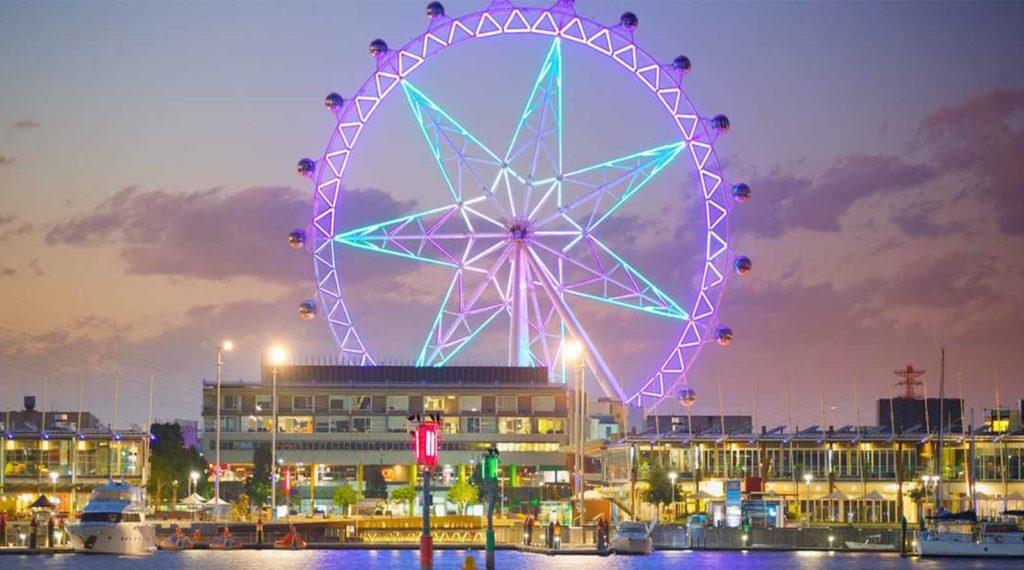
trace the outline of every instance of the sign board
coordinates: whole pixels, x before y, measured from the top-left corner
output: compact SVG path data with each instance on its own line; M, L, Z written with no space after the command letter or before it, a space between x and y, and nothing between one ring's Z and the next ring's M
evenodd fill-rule
M742 520L742 505L741 480L727 480L725 484L726 527L737 528L741 526Z
M432 467L437 466L439 445L438 424L431 422L426 422L419 425L412 433L415 458L417 464L423 466Z

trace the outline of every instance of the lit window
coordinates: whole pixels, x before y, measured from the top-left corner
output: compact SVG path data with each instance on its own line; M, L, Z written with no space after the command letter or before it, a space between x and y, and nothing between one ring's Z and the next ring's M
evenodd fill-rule
M560 434L564 433L564 420L548 418L537 418L537 433L542 434Z
M430 411L444 411L444 403L445 399L441 396L424 396L424 410L429 412Z
M534 396L532 400L533 413L550 413L555 411L555 398L552 396Z
M482 405L481 396L461 396L459 399L460 412L464 413L467 412L480 412Z

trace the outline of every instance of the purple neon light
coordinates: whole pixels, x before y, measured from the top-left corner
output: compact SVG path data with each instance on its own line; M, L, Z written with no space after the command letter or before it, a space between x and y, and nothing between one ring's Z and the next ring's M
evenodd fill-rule
M706 208L707 244L701 285L688 312L690 317L668 355L651 378L628 395L628 401L647 408L655 406L679 386L716 324L715 313L721 298L732 257L727 248L728 212L731 206L714 146L716 134L692 106L671 66L662 64L633 43L632 32L619 25L608 27L577 15L571 4L560 3L549 9L502 6L456 18L441 17L433 20L428 31L378 60L376 70L338 114L338 123L325 153L318 162L311 238L318 289L327 322L337 340L341 356L361 364L374 364L354 325L344 301L335 256L335 206L339 206L340 188L349 161L363 128L384 98L396 91L428 58L453 45L477 38L519 33L547 36L586 46L616 61L635 79L646 85L677 126L698 175ZM550 345L562 338L550 331L558 322L554 310L539 292L536 278L528 278L530 347L537 346L537 363L556 364L559 350ZM592 254L593 265L551 254L550 249L537 249L562 266L569 265L585 274L587 269L601 268L601 279L643 290L643 284L623 266L610 265L618 274L607 273L608 261ZM448 293L454 293L457 280L474 272L500 300L507 301L512 277L499 271L479 273L466 269L457 271ZM472 296L458 283L459 315L487 315L498 308L493 304L464 309ZM474 250L482 256L473 260L477 264L503 255L502 247L494 243ZM436 345L444 352L465 338L466 328L457 330ZM597 282L584 279L573 281L559 277L567 290ZM435 229L432 239L419 241L432 247L445 242L446 236ZM485 212L477 217L462 214L463 220L477 221L481 228L487 225ZM585 251L601 254L603 244L588 240ZM648 303L666 303L650 292ZM459 253L464 258L470 253L465 249ZM548 220L563 225L566 220ZM495 227L493 239L501 231ZM433 249L450 253L444 247Z

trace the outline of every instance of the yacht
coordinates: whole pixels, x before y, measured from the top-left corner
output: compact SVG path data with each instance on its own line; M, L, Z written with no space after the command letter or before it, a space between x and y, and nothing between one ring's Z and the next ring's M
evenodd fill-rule
M67 531L76 552L128 555L145 555L153 553L156 549L155 528L146 518L145 491L141 488L121 483L110 483L96 488L93 492L80 520L76 523L67 526Z
M919 556L926 557L942 556L947 557L1016 558L1024 557L1024 534L1017 523L1009 520L1001 521L984 521L978 524L974 511L964 513L946 514L933 518L936 524L935 529L924 532L916 542L916 549Z
M616 529L615 534L610 543L611 550L617 554L636 554L645 555L650 554L653 550L653 540L651 536L651 532L646 523L639 521L625 521L620 523Z

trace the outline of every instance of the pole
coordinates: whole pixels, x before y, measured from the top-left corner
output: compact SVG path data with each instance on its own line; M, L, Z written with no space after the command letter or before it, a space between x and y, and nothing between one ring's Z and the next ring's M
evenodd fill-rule
M584 523L584 485L585 473L584 452L586 435L584 426L586 414L585 409L585 371L582 356L577 362L576 372L577 380L577 416L576 421L577 425L576 444L576 486L579 518L581 529Z
M936 481L935 486L935 507L937 515L941 511L942 507L943 474L942 463L943 459L944 437L944 407L945 385L945 350L943 347L940 352L940 372L939 395L939 429L935 468ZM927 408L927 400L925 404Z
M271 487L272 520L276 523L278 519L276 497L277 475L278 468L277 461L276 436L278 429L278 408L277 385L277 365L273 363L272 370L272 413L273 419L272 432L272 444ZM219 430L219 421L218 423L218 432Z
M220 522L220 491L221 469L221 391L222 369L223 365L222 356L222 345L218 345L216 359L216 402L215 459L214 482L214 513L216 522Z
M493 513L496 500L496 492L497 488L496 481L490 480L487 482L488 488L489 501L487 514L486 547L486 566L487 570L494 570L495 566L495 538L493 524Z
M46 431L46 413L47 399L48 377L45 373L43 376L42 403L41 410L40 435L45 435Z
M975 489L974 456L975 456L975 440L974 417L974 408L972 407L970 411L970 434L969 451L968 455L969 459L968 474L968 490L970 494L972 505L972 510L977 514L977 499Z
M13 380L10 374L8 374L8 380L7 409L5 414L4 433L0 435L0 491L5 491L6 452L6 433L11 431L10 422L11 392L13 384Z
M114 443L117 439L117 426L119 407L119 386L120 376L119 371L115 371L115 382L114 405L113 421L111 429L112 435L110 446L108 449L108 459L113 451ZM114 465L114 469L119 476L120 472L120 445L118 444L118 449ZM112 471L111 476L113 477L114 473Z
M420 542L420 558L421 568L432 568L433 543L430 531L430 512L432 503L430 489L430 483L432 476L431 471L429 467L424 466L423 483L423 501L422 532Z
M147 486L150 470L150 445L152 436L151 434L153 407L154 375L150 374L148 412L146 428L145 432L146 436L144 450L144 455L142 479L142 488Z
M84 404L84 386L86 374L83 369L80 379L79 401L76 424L76 431L79 436L73 448L73 462L71 475L72 479L71 498L71 511L75 513L75 508L77 492L77 469L79 445L79 441L81 441L82 427L81 423Z

